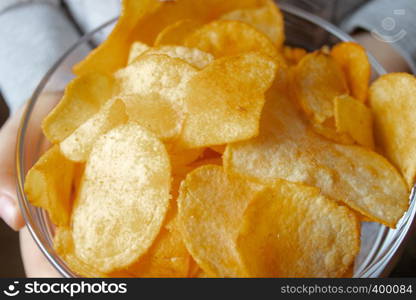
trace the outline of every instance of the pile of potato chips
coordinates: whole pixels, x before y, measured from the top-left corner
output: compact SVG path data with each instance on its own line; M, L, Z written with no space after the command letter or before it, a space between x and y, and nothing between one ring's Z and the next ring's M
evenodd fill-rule
M67 87L61 101L43 122L44 134L53 145L39 160L27 174L25 190L32 204L46 209L55 226L55 249L73 271L82 277L350 277L355 258L360 250L360 221L374 221L393 228L408 208L408 196L416 176L416 136L412 114L416 103L416 78L406 74L392 74L381 77L369 87L371 67L364 49L355 43L347 42L312 52L284 45L283 16L272 0L180 0L165 2L154 0L125 0L121 17L109 38L74 69L77 76Z

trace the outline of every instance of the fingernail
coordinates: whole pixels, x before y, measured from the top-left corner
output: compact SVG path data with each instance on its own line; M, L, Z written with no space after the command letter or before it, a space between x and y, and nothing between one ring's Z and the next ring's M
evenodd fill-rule
M13 199L12 199L8 196L3 195L1 196L0 197L0 217L5 221L7 225L15 230L19 229L17 227L16 221L17 217L17 208L14 203Z

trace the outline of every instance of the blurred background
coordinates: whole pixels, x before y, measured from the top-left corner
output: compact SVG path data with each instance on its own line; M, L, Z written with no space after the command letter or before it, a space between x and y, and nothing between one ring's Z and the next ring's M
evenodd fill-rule
M119 0L0 0L0 128L11 114L28 98L45 73L70 45L86 33L119 14ZM374 54L388 71L406 70L410 72L415 71L416 61L416 26L414 22L416 18L416 0L351 0L347 1L333 0L281 0L280 2L296 5L306 10L322 17L352 34ZM0 277L21 277L25 276L19 248L19 235L0 220ZM416 234L413 233L391 273L391 277L416 277ZM0 169L2 165L0 156Z

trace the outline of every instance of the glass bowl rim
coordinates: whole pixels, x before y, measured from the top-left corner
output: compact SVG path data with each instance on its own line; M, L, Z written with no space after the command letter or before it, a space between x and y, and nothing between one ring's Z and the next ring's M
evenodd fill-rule
M37 227L30 210L31 205L28 200L24 191L25 171L25 160L24 156L25 144L25 138L32 112L39 96L52 75L66 58L83 43L90 41L95 34L115 22L118 18L113 18L92 31L86 34L76 42L56 61L44 76L36 88L25 109L21 119L18 131L15 156L17 188L17 192L20 208L27 227L32 237L35 241L38 247L47 259L62 276L67 278L74 277L71 271L66 270L64 262L58 257L57 257L46 248L42 241L42 234ZM355 41L352 37L334 25L325 20L320 17L289 4L280 4L279 6L282 11L304 20L324 29L324 30L342 41ZM390 255L386 259L388 260L378 270L375 274L378 276L384 273L386 268L403 245L411 232L411 227L415 226L416 205L413 200L413 212L409 205L409 210L411 221L406 225L405 235L401 237L400 241ZM384 69L370 53L368 53L370 62L374 70L380 75L386 74ZM410 200L414 198L414 194L412 191ZM388 233L384 232L379 238L383 237ZM370 277L374 273L369 273ZM385 231L389 230L386 227Z

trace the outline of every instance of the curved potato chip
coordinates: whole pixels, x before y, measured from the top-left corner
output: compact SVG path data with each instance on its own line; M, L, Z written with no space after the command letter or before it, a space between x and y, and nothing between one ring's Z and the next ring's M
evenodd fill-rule
M361 102L347 95L345 95L334 98L335 120L336 127L338 132L347 134L353 138L358 144L372 149L374 148L373 131L373 123L371 110Z
M186 95L185 90L190 79L197 73L197 69L180 59L171 57L164 55L148 55L139 57L135 62L115 73L115 77L117 82L120 95L127 95L132 94L147 95L153 93L158 93L162 97L180 105L182 100Z
M40 207L47 211L51 220L55 225L62 226L68 225L72 207L72 201L71 192L74 173L74 164L65 158L61 153L58 144L47 151L27 173L24 188L29 201L32 205Z
M249 271L249 276L258 277L341 277L352 265L360 247L360 224L354 213L348 209L321 195L319 189L285 181L279 180L266 189L249 204L243 219L243 224L237 241L238 249Z
M334 98L344 94L348 94L348 87L341 69L332 57L321 52L322 51L318 51L305 56L294 69L293 78L293 91L300 105L307 115L311 117L316 123L322 123L334 116Z
M149 250L135 265L128 268L128 271L137 277L144 277L148 278L161 277L173 277L178 278L187 276L189 272L191 257L184 244L180 231L178 230L176 221L172 221L169 227L168 224L160 230L159 235Z
M185 116L184 108L177 103L166 99L158 93L154 93L150 94L137 94L123 95L119 96L126 106L126 111L130 121L133 121L153 132L158 138L164 141L168 141L177 137L182 129L183 123Z
M92 71L101 72L106 72L111 73L115 71L126 64L129 52L129 49L127 45L131 45L136 40L144 42L138 38L132 40L132 33L137 25L138 21L144 19L153 12L160 8L163 4L159 1L149 0L143 0L139 1L133 0L122 0L121 14L113 30L106 40L97 48L92 51L87 57L73 68L74 73L79 76Z
M273 82L277 66L273 60L265 56L254 53L244 55L225 57L216 61L201 71L190 80L185 100L188 114L178 143L185 148L195 148L229 143L250 138L258 134L259 121L264 102L264 94Z
M202 51L198 49L185 47L181 46L160 46L162 47L151 48L143 54L148 55L159 54L166 55L174 58L178 58L183 60L198 69L202 69L212 62L213 62L214 58L211 54Z
M268 37L250 25L239 21L220 20L208 24L195 31L189 36L186 39L184 45L193 48L197 48L205 52L211 53L216 58L217 58L242 54L249 52L259 52L263 54L274 58L279 56L277 49Z
M60 227L55 230L55 233L53 243L55 250L58 254L65 262L72 271L81 276L93 278L102 278L131 277L131 274L125 271L121 271L109 273L108 274L100 272L89 265L80 260L75 254L74 249L74 245L71 230L67 227Z
M73 79L66 87L64 96L59 103L43 121L42 126L45 136L53 143L59 143L71 134L77 128L100 110L101 106L110 99L114 91L114 83L112 78L103 74L95 73L90 73Z
M368 89L371 73L371 68L366 51L361 45L353 42L345 42L337 44L331 51L331 54L341 67L345 74L351 94L355 98L363 102L365 102L367 98Z
M290 65L296 65L300 62L303 57L307 55L307 51L305 49L301 48L286 46L284 46L283 49L283 56L286 61Z
M156 39L154 44L155 46L168 45L183 45L186 37L191 33L202 25L202 23L196 20L192 19L183 19L169 25L160 32Z
M178 201L179 222L182 235L187 248L200 267L211 276L228 277L242 277L247 275L246 269L236 248L236 242L242 218L248 204L259 192L262 187L241 177L227 175L221 166L206 165L195 170L188 175L181 186Z
M170 176L170 167L168 155L163 144L151 133L144 128L133 123L127 123L108 132L100 137L94 145L88 160L78 197L75 202L72 217L72 225L75 253L79 258L101 272L107 273L125 268L138 260L152 245L160 230L169 206Z
M314 131L315 132L321 136L327 139L336 143L348 145L352 145L355 144L354 140L349 134L345 133L338 132L335 126L333 118L332 118L328 120L323 124L311 122L311 126Z
M150 48L149 46L143 43L135 41L132 45L131 44L128 60L128 64L132 63L134 60L145 52Z
M226 20L234 20L241 21L247 23L262 32L269 37L272 42L279 48L281 47L284 41L284 25L283 16L278 7L274 2L275 1L268 0L265 5L259 8L250 9L234 10L224 15L219 19Z
M416 153L414 150L416 146L416 138L413 112L416 107L416 80L414 76L404 73L394 73L382 76L371 85L369 96L370 104L374 116L376 140L386 155L396 166L401 171L405 178L409 187L414 185L416 177Z
M335 200L342 202L373 220L393 228L408 207L408 191L403 179L394 167L384 158L371 150L356 146L335 144L321 138L308 128L291 101L283 94L275 90L270 90L264 110L259 136L251 140L228 145L224 157L224 166L227 171L266 180L283 179L294 182L302 183L320 188L323 195Z
M192 149L180 149L182 150L174 149L169 149L168 151L171 162L173 172L178 168L180 169L181 167L186 166L199 159L202 155L204 151L204 148L196 148Z
M123 102L117 99L113 99L103 105L100 111L76 129L73 133L60 143L60 148L63 155L68 159L75 162L85 162L87 159L92 147L95 142L101 135L118 126L127 122L128 118L126 114L126 108Z
M222 155L225 151L226 147L226 145L220 145L216 146L211 146L210 148L216 152Z
M167 26L183 19L194 19L204 23L209 22L232 10L260 7L265 4L265 0L178 0L174 1L136 0L123 0L121 15L116 25L107 40L91 53L85 59L75 66L74 71L76 75L81 75L91 71L96 71L112 73L118 69L126 65L129 52L128 44L130 45L135 41L139 41L152 46L158 34Z

